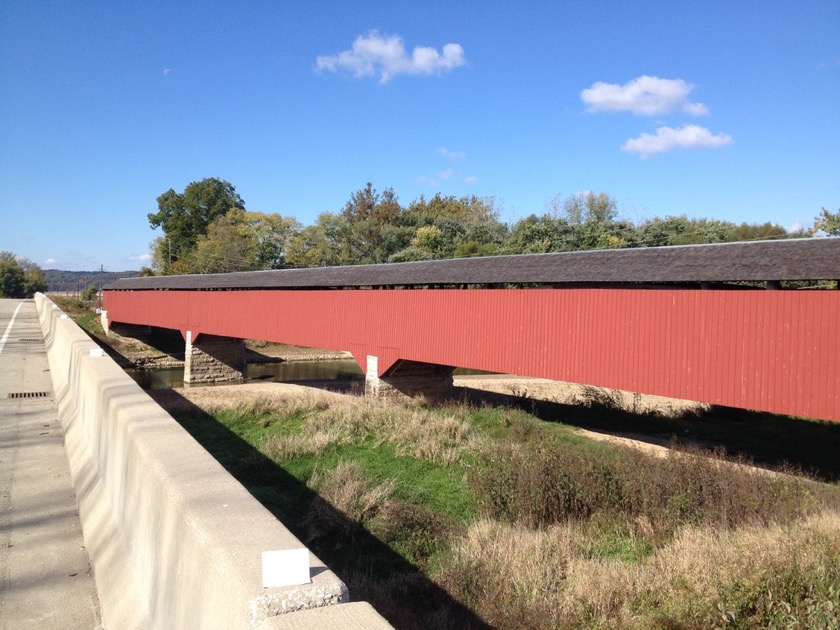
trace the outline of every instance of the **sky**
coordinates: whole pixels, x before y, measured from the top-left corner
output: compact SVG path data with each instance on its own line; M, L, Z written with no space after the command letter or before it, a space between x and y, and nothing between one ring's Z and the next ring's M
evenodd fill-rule
M149 244L161 233L150 228L147 215L157 211L157 197L171 188L180 193L189 183L213 176L231 182L249 210L291 216L308 226L323 212L339 212L352 194L370 182L379 191L392 187L404 207L421 195L492 196L506 223L547 211L551 200L589 191L614 196L621 216L637 222L655 216L681 215L753 223L770 221L790 229L811 226L820 209L840 210L840 4L839 0L649 1L556 0L549 2L446 1L442 2L123 2L0 0L0 246L49 269L123 271L149 264Z

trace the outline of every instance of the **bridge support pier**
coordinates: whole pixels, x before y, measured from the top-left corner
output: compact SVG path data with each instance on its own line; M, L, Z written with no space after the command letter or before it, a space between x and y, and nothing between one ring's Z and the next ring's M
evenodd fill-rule
M184 384L216 383L242 380L245 376L246 370L246 364L244 340L240 339L204 334L193 336L192 331L186 331L186 339Z
M385 375L378 376L378 357L368 354L365 384L365 397L395 400L404 400L421 396L430 401L437 402L451 398L453 389L453 367L405 360L398 361Z

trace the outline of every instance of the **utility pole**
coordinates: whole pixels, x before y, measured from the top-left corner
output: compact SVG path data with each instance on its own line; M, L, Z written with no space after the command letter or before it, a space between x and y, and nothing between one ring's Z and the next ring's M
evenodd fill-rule
M104 265L101 265L99 275L98 306L98 311L101 311L102 305L102 277L104 270Z

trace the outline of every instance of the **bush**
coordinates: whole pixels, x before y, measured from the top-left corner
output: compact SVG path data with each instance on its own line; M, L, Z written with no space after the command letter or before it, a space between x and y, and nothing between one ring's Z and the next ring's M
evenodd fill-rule
M816 486L801 478L748 468L726 458L722 452L711 458L692 453L670 451L666 457L659 459L632 449L571 448L555 441L545 440L524 444L495 444L480 451L480 463L472 477L472 484L482 510L487 516L532 527L541 527L572 520L585 520L597 514L619 515L630 522L646 523L651 542L659 545L683 525L712 525L729 528L745 524L785 523L812 513L822 503Z

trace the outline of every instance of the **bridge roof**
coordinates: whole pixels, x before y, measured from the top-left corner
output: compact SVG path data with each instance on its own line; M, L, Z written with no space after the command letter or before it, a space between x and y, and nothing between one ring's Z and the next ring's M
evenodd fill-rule
M496 256L383 264L192 275L163 276L123 279L105 286L105 290L123 290L280 289L297 289L372 286L377 287L440 285L547 284L710 283L753 281L830 280L840 279L840 238L800 239L646 248L595 250L541 254Z

